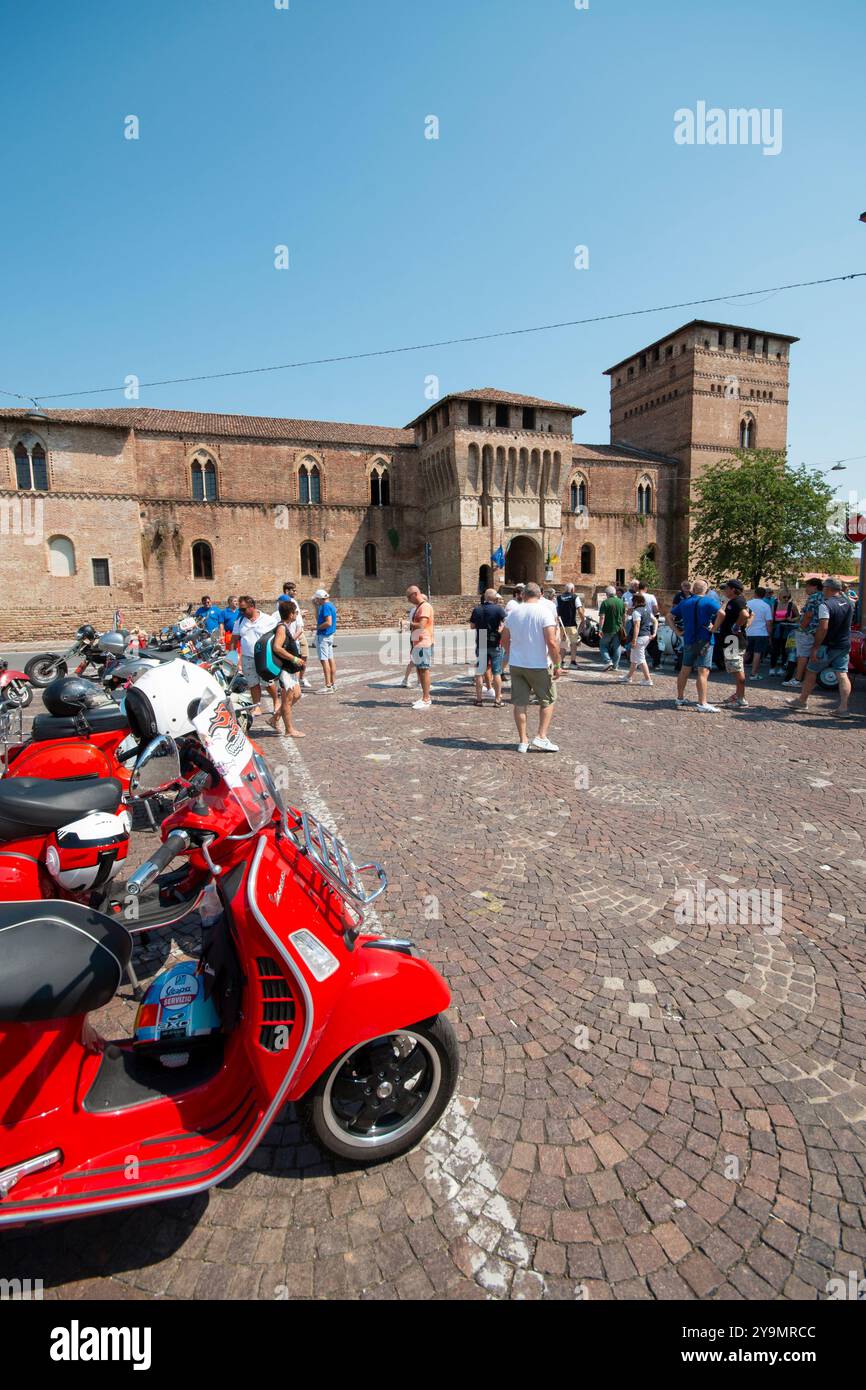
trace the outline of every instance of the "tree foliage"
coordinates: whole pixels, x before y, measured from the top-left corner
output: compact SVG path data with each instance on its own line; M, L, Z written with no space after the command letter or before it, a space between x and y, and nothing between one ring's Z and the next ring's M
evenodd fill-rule
M766 580L796 582L812 571L851 573L853 548L839 532L830 529L835 510L833 489L818 472L803 465L792 467L783 452L767 450L735 450L732 456L709 466L695 483L691 511L692 522L691 545L694 561L713 583L728 577L741 577L752 589Z
M650 591L654 592L661 584L661 577L655 561L650 555L648 550L644 550L641 555L637 566L634 572L634 578L641 582L645 583Z

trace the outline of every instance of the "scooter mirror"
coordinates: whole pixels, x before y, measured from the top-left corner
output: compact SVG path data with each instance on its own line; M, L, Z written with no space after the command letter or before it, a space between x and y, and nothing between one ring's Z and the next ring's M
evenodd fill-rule
M176 742L169 735L159 735L147 743L137 758L130 782L131 796L143 799L151 797L176 785L181 777L180 758Z

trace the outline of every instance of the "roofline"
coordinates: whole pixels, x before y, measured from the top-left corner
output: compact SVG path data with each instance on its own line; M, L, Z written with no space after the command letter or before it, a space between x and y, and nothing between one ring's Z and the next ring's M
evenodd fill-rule
M82 407L72 407L69 411L46 411L38 416L22 408L7 408L0 406L0 419L31 424L35 432L40 425L63 424L85 428L100 428L129 433L175 435L188 438L211 436L225 438L235 437L312 444L327 442L321 439L317 440L299 430L296 434L275 433L271 436L251 434L227 435L220 431L207 428L191 430L178 424L170 426L141 422L93 418L85 420L77 418L72 412L97 416L101 413L99 408L90 411ZM331 427L345 433L356 429L378 431L385 435L410 435L409 427L372 425L355 422L341 422L306 419L291 422L299 426L313 425L325 429ZM159 407L140 407L140 409L169 414L209 416L225 415L229 419L283 422L281 417L242 415L221 411L188 411ZM382 441L382 447L415 447L414 440L408 437L399 442ZM367 441L356 440L359 446L380 447ZM353 442L334 438L333 443Z
M468 401L479 402L484 400L483 394L472 396L459 392L450 392L434 402L406 425L405 429L411 429L434 410L446 402L451 401ZM540 398L536 398L537 405L531 408L538 408L559 409L570 414L573 419L586 413L585 409L554 402L542 402ZM507 402L499 402L491 400L490 404L507 404ZM496 390L500 388L490 388Z
M613 371L645 353L649 352L680 332L695 327L709 327L729 329L736 331L744 331L765 337L771 337L793 344L801 339L786 334L753 328L747 325L724 323L720 321L695 319L665 333L662 337L630 354L605 370L603 374L610 375Z

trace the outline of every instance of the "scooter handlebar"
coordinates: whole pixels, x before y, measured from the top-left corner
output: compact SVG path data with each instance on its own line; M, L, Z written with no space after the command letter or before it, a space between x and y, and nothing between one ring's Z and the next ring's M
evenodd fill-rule
M186 831L174 829L156 852L140 866L126 882L126 895L135 897L139 895L155 881L161 871L179 854L190 846L190 838Z

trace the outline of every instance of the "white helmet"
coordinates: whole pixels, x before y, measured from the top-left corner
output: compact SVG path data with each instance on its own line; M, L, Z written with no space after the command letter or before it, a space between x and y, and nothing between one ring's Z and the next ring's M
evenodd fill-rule
M196 665L179 658L145 671L138 680L126 693L124 704L131 730L139 740L146 741L162 733L175 738L194 731L192 720L204 707L225 697L222 688L210 673Z

